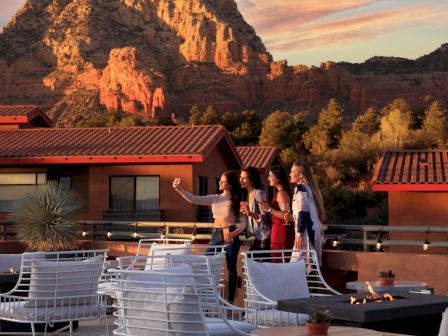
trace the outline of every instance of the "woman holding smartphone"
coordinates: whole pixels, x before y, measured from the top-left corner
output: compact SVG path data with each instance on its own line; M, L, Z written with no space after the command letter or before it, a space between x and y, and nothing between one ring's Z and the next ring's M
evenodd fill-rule
M262 187L261 181L257 169L253 167L250 167L243 169L240 175L240 183L244 193L243 198L245 202L241 202L241 210L247 217L247 224L246 233L250 232L256 237L250 248L251 251L256 250L270 250L271 244L271 232L272 222L271 217L268 213L261 210L259 206L259 202L266 202L266 194Z
M271 236L271 250L293 249L295 235L294 226L290 224L289 219L291 213L290 208L292 194L286 170L280 166L272 166L269 172L268 179L270 186L274 187L277 191L270 206L265 202L260 203L260 208L272 214L273 222ZM283 261L279 258L282 254L273 252L275 253L270 253L273 258L272 262L276 262L279 263Z
M203 196L196 196L187 191L182 187L180 178L175 178L173 182L173 187L184 199L193 204L211 206L214 222L214 226L210 245L226 245L226 261L229 280L228 301L233 303L235 295L237 283L237 263L240 246L239 234L245 230L247 225L246 216L240 212L240 186L237 175L232 172L224 172L220 178L219 185L220 194L215 194ZM238 217L241 224L237 227L235 223Z

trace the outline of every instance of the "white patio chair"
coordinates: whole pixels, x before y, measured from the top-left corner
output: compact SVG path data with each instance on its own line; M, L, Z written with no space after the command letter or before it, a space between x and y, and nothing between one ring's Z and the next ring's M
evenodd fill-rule
M277 300L284 299L303 298L315 296L324 296L340 294L329 286L323 278L319 267L315 251L299 250L271 250L273 251L252 251L242 252L243 258L243 269L245 277L245 307L253 309L257 312L256 316L248 315L246 320L250 321L257 319L260 326L279 327L279 326L302 325L309 319L308 315L277 311ZM282 263L272 263L273 259L276 259ZM298 257L291 259L291 253ZM275 257L270 256L271 252L275 253Z
M438 336L448 336L448 307L442 315L442 319L440 327Z
M73 329L73 321L92 319L98 319L102 325L103 319L106 332L108 332L104 303L104 295L98 293L98 282L103 269L104 262L107 256L107 250L88 250L84 251L43 252L29 253L23 253L18 282L10 292L0 295L0 319L20 323L30 323L32 335L36 335L35 324L45 324L45 334L48 325L58 322L69 322L67 327L72 335Z
M113 271L118 273L117 304L118 309L116 313L118 329L114 330L114 335L127 336L152 335L248 335L256 326L243 321L243 313L245 309L233 306L227 303L218 295L215 276L204 271L209 263L207 256L193 255L184 256L175 256L166 264L167 268L149 271L143 270L120 269ZM121 262L125 262L125 258L118 258ZM152 258L160 258L159 255ZM135 267L136 263L130 263Z
M158 239L140 239L138 243L137 251L136 252L136 256L143 256L141 255L149 256L157 254L163 254L161 250L165 249L182 248L184 249L185 253L188 252L192 242L190 239L183 239L163 238Z
M188 239L159 238L161 239L140 239L137 247L136 256L142 256L165 255L166 253L175 254L185 254L189 251L192 241ZM117 274L109 271L115 267L109 267L104 274L100 282L99 286L102 291L111 296L114 296L115 286L114 286L118 279L114 279ZM147 263L144 266L150 269L156 266ZM147 260L152 261L152 258Z

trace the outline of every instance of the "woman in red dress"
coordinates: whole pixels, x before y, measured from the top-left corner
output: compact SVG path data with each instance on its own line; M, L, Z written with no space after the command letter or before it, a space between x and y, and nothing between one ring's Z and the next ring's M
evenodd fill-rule
M274 166L270 168L268 179L270 186L274 187L277 191L270 206L266 203L260 203L260 208L264 211L271 213L273 221L271 233L271 250L293 249L295 234L294 225L286 221L285 218L289 218L292 195L286 170L280 166ZM270 254L273 258L272 262L276 262L279 263L288 260L283 260L279 258L282 254L273 252Z

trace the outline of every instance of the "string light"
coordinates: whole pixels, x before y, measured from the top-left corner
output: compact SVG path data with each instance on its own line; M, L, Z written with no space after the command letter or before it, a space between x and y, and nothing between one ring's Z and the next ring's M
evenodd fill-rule
M429 226L425 232L426 234L425 242L424 240L423 246L423 250L426 251L429 249L430 245L430 241L428 240L428 236L430 232L429 228Z
M383 243L383 242L382 238L384 233L383 230L383 226L381 226L381 231L378 233L376 245L376 250L379 251L381 250Z
M333 241L332 245L334 246L332 247L337 247L339 244L340 243L338 237L336 236Z
M111 228L111 224L108 224L107 238L108 237L109 239L112 235Z
M134 237L132 238L137 238L138 234L137 235L138 223L136 223L134 227L134 231L132 235Z
M83 226L82 237L86 237L87 235L86 229L86 225L84 222Z
M196 227L194 224L191 238L191 241L194 241L196 238Z
M382 241L380 237L377 239L376 248L378 251L381 249L382 245Z

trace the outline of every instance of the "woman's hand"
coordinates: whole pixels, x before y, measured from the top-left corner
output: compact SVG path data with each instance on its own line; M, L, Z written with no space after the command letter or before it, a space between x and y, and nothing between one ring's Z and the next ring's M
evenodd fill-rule
M172 185L174 189L179 190L177 189L182 189L181 182L181 178L175 178L173 181Z
M232 241L235 236L234 237L233 232L227 232L229 233L225 233L224 235L224 239L227 243L228 242Z
M303 248L302 239L300 234L296 234L295 238L294 249L297 249L302 250Z
M270 207L271 208L267 202L260 202L262 201L258 202L258 203L260 210L264 211L265 212L269 212Z

